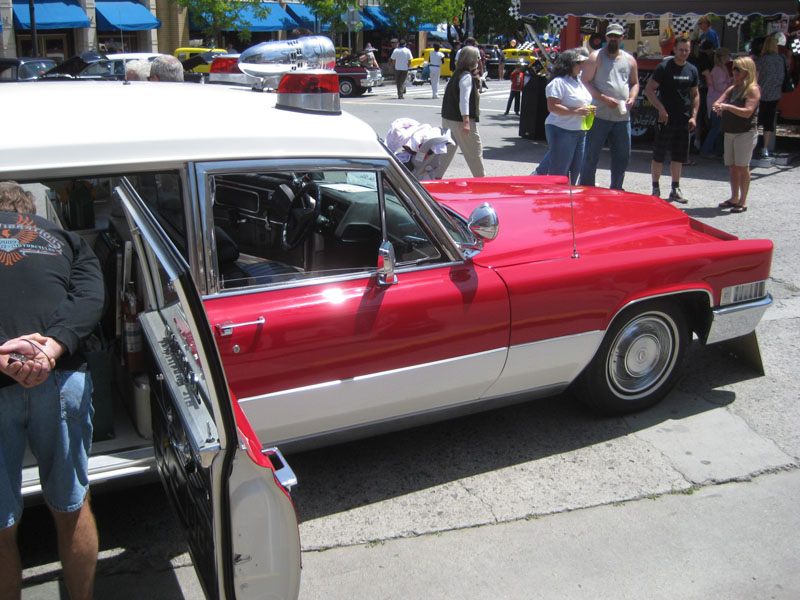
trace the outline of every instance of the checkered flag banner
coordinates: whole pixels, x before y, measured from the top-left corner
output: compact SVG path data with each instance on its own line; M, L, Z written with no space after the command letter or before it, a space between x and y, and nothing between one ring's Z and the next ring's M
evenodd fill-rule
M741 14L732 12L726 15L725 20L726 20L726 24L732 27L738 27L745 23L747 19L747 17Z
M791 49L794 54L800 54L800 38L795 38L792 43L791 45Z
M676 35L682 35L691 33L693 31L699 16L692 14L687 14L678 16L673 15L673 29Z
M610 15L606 17L608 18L609 24L619 24L625 30L627 23L627 18L621 17L614 15Z
M567 27L568 20L568 16L564 15L548 15L550 20L550 24L557 32Z
M511 2L508 10L511 17L518 20L520 17L520 6L521 0L511 0Z

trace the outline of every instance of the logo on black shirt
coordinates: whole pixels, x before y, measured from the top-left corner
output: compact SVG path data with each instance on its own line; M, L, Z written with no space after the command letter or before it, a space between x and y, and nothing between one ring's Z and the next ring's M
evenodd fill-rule
M33 218L19 213L16 223L0 223L0 266L12 266L30 254L38 254L52 256L60 255L63 245L60 241L47 231L36 226Z

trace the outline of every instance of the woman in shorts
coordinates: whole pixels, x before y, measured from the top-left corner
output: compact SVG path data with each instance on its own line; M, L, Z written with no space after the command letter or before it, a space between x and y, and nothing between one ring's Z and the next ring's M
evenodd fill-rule
M757 124L758 110L761 94L757 81L755 61L748 57L741 57L734 60L733 67L733 83L713 105L712 110L721 117L724 136L724 162L730 169L731 198L719 204L719 208L730 208L732 213L741 213L747 210L746 200L750 182L750 172L749 165L758 137Z

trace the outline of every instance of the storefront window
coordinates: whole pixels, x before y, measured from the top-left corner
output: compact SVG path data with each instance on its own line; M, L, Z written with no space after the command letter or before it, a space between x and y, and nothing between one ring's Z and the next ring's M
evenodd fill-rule
M68 39L71 34L63 33L43 33L39 32L37 35L38 47L38 56L50 58L59 63L74 53L70 47ZM18 56L34 56L32 36L17 33L16 37L17 43L17 52Z

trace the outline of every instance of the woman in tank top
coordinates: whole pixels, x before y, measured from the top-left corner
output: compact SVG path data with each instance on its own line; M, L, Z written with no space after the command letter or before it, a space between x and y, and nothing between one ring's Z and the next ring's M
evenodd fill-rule
M724 136L724 162L730 169L731 198L719 204L719 208L730 208L732 213L741 213L747 210L746 200L750 182L750 173L749 164L758 138L757 123L758 108L761 94L756 78L756 65L750 57L741 57L734 60L733 67L733 83L713 105L712 110L721 117Z

